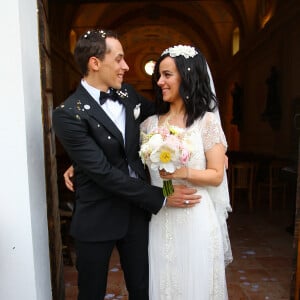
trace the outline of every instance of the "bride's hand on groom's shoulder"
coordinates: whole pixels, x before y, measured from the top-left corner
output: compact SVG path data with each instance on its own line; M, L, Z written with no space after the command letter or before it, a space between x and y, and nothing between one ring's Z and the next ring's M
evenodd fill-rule
M195 194L197 190L195 188L191 188L184 185L174 185L174 190L173 194L167 197L167 200L166 205L171 207L175 207L182 208L192 207L199 203L201 199L200 195Z

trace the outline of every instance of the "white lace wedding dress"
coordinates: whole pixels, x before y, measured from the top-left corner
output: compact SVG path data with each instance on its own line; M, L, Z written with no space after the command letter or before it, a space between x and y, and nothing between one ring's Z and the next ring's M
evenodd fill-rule
M228 190L218 191L211 188L195 186L202 197L200 203L192 208L185 209L165 207L161 209L157 215L153 215L150 223L149 246L150 281L149 288L150 300L228 300L225 273L225 265L232 260L231 251L226 225L227 211L230 211L230 205L222 203L222 199L228 197ZM188 166L194 169L202 170L206 168L206 161L204 152L210 149L217 143L222 143L227 147L226 139L219 122L214 113L206 113L204 117L198 120L190 127L185 130L193 142L193 153ZM158 116L153 116L145 120L141 127L142 131L148 133L158 127ZM162 181L158 172L149 168L152 185L162 186ZM194 186L188 182L180 180L173 180L173 184L184 184ZM219 203L215 203L210 195L215 195Z

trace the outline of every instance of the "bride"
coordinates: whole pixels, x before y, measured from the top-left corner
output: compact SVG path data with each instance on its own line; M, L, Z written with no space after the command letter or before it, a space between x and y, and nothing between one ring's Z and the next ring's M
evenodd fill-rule
M225 273L225 266L232 261L232 256L226 221L230 208L225 168L227 142L221 126L214 89L205 58L199 50L190 46L177 45L169 48L164 51L155 66L153 77L154 89L156 93L156 102L157 114L146 119L141 125L141 132L148 134L163 126L171 125L184 130L185 134L191 143L193 151L187 163L171 174L163 170L151 169L151 162L147 162L150 171L151 183L158 186L163 186L163 180L171 180L175 184L185 184L196 188L201 197L201 202L193 207L189 207L189 202L185 201L187 208L183 209L172 208L167 205L152 217L150 224L149 247L149 261L150 273L149 296L150 300L223 300L228 299Z

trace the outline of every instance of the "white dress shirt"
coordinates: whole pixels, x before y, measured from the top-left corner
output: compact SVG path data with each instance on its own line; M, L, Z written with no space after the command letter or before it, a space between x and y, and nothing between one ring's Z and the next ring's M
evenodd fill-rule
M115 101L108 99L107 100L103 105L100 105L99 96L100 98L100 90L97 89L88 84L83 78L81 82L83 86L93 98L101 107L114 123L118 128L122 134L124 142L124 146L125 144L125 109L124 105L123 105L117 101Z

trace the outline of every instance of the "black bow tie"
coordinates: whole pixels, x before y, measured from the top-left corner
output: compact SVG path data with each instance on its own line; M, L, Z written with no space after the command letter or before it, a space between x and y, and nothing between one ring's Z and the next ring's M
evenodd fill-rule
M107 100L109 99L113 101L118 101L119 103L123 103L122 102L118 95L115 91L111 91L110 89L109 93L103 92L101 90L99 100L101 105L103 105L106 101Z

